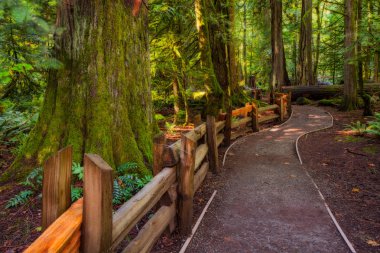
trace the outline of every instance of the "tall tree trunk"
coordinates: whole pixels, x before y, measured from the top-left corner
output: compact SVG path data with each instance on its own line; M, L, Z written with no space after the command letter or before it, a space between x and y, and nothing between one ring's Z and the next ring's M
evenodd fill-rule
M195 4L196 24L198 32L200 52L201 52L201 62L202 68L205 74L204 79L205 87L207 94L207 106L206 110L207 114L216 114L219 108L219 99L223 96L223 92L217 79L214 70L214 65L211 50L211 39L209 30L210 28L209 22L206 18L211 12L211 4L209 1L201 0L195 0Z
M373 80L375 83L379 83L380 82L380 78L379 74L380 70L379 66L380 62L380 43L376 43L378 44L375 44L374 59L374 69ZM380 7L379 5L377 6L378 12L377 11L379 17L380 15ZM372 1L369 1L372 6L373 6ZM380 32L378 29L377 32Z
M248 77L247 58L247 1L245 0L243 8L244 8L243 13L243 65L245 85L248 85Z
M60 2L57 15L57 27L62 28L64 34L56 35L55 57L65 65L62 69L50 72L44 102L39 119L20 155L2 179L9 177L19 178L28 171L19 167L25 165L29 168L39 165L52 153L68 145L73 145L74 153L74 160L80 162L84 153L94 153L99 155L114 168L119 165L126 162L136 162L139 166L138 172L144 174L149 173L146 165L150 164L152 160L152 135L153 131L152 106L150 89L149 50L147 9L142 5L140 12L132 14L132 7L123 0L103 1L99 0L85 1L68 0Z
M299 55L298 68L298 79L299 77L298 84L301 85L313 85L314 83L313 73L312 56L312 0L302 0L301 26L300 29Z
M361 34L362 26L361 21L362 23L362 0L357 0L357 28L358 32L357 39L357 45L356 43L357 48L358 68L358 78L359 94L362 95L363 95L364 84L363 77L363 53L360 35Z
M228 5L228 9L226 11L228 20L226 21L227 27L226 31L227 33L227 48L228 52L229 82L229 93L231 93L237 91L238 87L239 77L238 64L235 47L236 43L235 44L236 40L234 35L235 21L235 0L227 0L226 3Z
M345 38L344 42L345 48L344 60L345 58L344 67L344 98L343 102L342 109L347 110L354 110L357 106L357 75L355 62L356 56L356 50L355 43L357 35L356 30L357 15L356 10L356 0L345 0L345 15L344 19L345 29Z
M317 35L315 49L314 69L313 71L314 83L316 86L318 83L318 69L320 53L321 36L322 24L322 19L324 14L325 4L324 2L323 5L322 10L320 10L320 7L321 1L318 1L316 8L315 6L317 17Z
M283 85L290 85L290 81L287 73L286 66L286 61L283 41L282 28L282 0L270 0L271 8L271 37L272 59L271 86L271 89L275 89L279 88Z
M175 125L178 121L178 117L179 113L184 106L183 103L183 99L180 90L180 88L177 75L176 77L175 75L173 82L172 81L173 93L174 101L173 105L174 109L174 123Z

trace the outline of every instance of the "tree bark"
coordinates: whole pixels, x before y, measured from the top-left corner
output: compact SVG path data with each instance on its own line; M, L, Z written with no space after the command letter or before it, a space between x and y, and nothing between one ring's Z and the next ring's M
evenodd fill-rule
M358 31L357 40L357 45L356 43L357 48L358 64L357 68L358 72L358 79L359 93L360 95L364 95L363 92L364 87L363 72L363 53L360 35L362 27L361 28L362 16L362 0L357 0L357 27Z
M81 162L85 153L94 153L99 155L114 168L119 165L126 162L136 162L139 166L137 173L145 174L150 173L146 166L152 162L152 135L154 127L152 116L152 105L150 89L149 49L147 9L142 5L139 13L132 14L132 6L123 0L105 1L98 0L90 1L80 1L70 0L59 2L56 25L64 31L61 35L56 34L55 57L63 63L64 67L57 71L50 71L44 102L38 122L30 135L21 155L17 157L13 165L2 178L12 177L19 178L28 171L20 167L26 164L28 168L40 165L50 155L59 149L72 144L74 152L74 161Z
M324 2L323 5L322 10L320 10L320 7L321 1L318 1L316 8L315 6L317 17L317 35L315 49L315 50L314 70L313 71L314 85L318 85L318 69L320 53L321 36L322 24L322 19L324 14L325 4Z
M298 84L301 85L313 85L314 83L313 73L312 56L312 0L302 0L301 24L300 31L299 51L298 72L298 79L299 77Z
M246 0L244 1L243 12L243 65L245 85L248 85L248 80L247 55L247 2Z
M271 8L271 37L272 59L271 87L271 89L277 89L284 85L290 85L290 82L286 68L286 61L283 41L282 28L282 0L270 0Z
M219 98L223 96L223 92L221 88L215 73L213 59L211 49L211 36L209 31L210 27L209 21L205 18L211 13L210 8L211 3L209 1L201 0L195 0L195 4L196 24L198 32L199 44L201 56L201 65L203 70L205 74L204 77L205 87L207 94L207 106L206 110L207 114L212 115L216 114L219 108L219 103L218 105Z
M379 83L380 81L379 73L380 71L379 64L380 66L380 43L376 43L375 45L374 60L374 69L373 80L375 83ZM380 6L377 6L378 10L377 12L379 17L380 15ZM372 1L369 1L371 5L372 6L373 6ZM377 31L379 31L378 29Z
M344 60L345 58L344 67L344 92L342 110L351 110L356 109L357 105L357 76L355 60L356 58L356 51L355 42L357 37L356 24L357 20L356 5L357 4L356 0L345 0L345 15L344 19L345 29L345 38L344 42L345 48Z

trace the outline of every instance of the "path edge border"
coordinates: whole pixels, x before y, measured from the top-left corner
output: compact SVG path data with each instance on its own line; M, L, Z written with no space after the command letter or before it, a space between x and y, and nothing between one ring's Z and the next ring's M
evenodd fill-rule
M304 166L302 166L306 174L310 179L317 190L319 194L321 199L323 200L325 207L329 215L341 236L352 253L356 253L356 251L352 244L349 240L339 224L327 203L325 198L320 189L313 179ZM325 130L333 127L334 125L334 118L329 111L325 111L325 113L329 114L331 118L331 122L329 126L319 129L307 132L303 134L298 137L295 144L296 150L296 151L300 164L303 165L303 162L300 154L299 147L299 140L303 137L309 134Z

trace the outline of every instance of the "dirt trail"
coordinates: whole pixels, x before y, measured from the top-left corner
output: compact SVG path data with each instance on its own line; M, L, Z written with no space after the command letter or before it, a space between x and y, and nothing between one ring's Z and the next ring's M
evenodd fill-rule
M330 116L318 108L307 106L293 106L293 117L283 126L259 133L241 140L231 148L228 153L225 165L227 182L218 192L186 252L203 252L207 253L218 252L329 252L349 252L348 248L339 234L313 184L298 161L295 150L295 142L297 137L306 132L328 126L331 120Z

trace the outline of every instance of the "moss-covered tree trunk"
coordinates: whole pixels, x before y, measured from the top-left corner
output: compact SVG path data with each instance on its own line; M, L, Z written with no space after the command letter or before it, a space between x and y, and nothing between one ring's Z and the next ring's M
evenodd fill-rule
M344 42L345 48L344 61L344 98L342 106L342 109L347 110L352 110L356 108L357 104L357 83L356 60L356 50L355 43L357 36L357 26L356 28L357 16L356 8L357 0L345 0L345 15L344 19L345 29L345 38Z
M210 41L211 40L210 33L209 16L212 15L212 5L211 1L205 0L194 0L195 7L196 21L197 30L198 30L199 45L201 56L201 65L204 72L204 84L206 91L207 99L207 103L206 114L215 114L221 106L218 100L223 96L223 92L217 79L214 70L214 65L212 57Z
M298 81L299 85L314 85L312 58L312 0L302 0L301 25L300 29L299 48L298 75L299 80Z
M290 85L290 82L286 68L286 62L284 46L283 42L282 27L282 0L270 0L271 10L271 37L272 59L271 86L271 89L275 89L280 87L283 85Z
M219 100L219 105L228 110L229 110L231 103L231 91L237 87L237 68L234 43L231 33L234 32L232 28L233 24L234 14L230 12L234 5L234 1L228 0L214 0L209 2L208 10L210 15L208 24L211 53L214 71L219 84L223 92L223 98ZM219 109L215 107L214 109Z
M56 35L55 56L65 65L62 69L50 72L44 103L38 122L30 135L22 153L3 177L3 180L10 176L18 178L27 172L24 167L30 168L39 165L52 153L68 145L73 145L75 161L81 161L85 152L98 154L113 167L129 161L137 162L139 166L139 172L144 174L149 173L147 166L152 160L152 133L153 129L148 46L148 32L147 8L142 4L140 11L132 13L132 8L136 11L138 6L133 6L132 1L116 0L87 0L81 1L69 0L60 2L57 15L57 26L64 32Z

